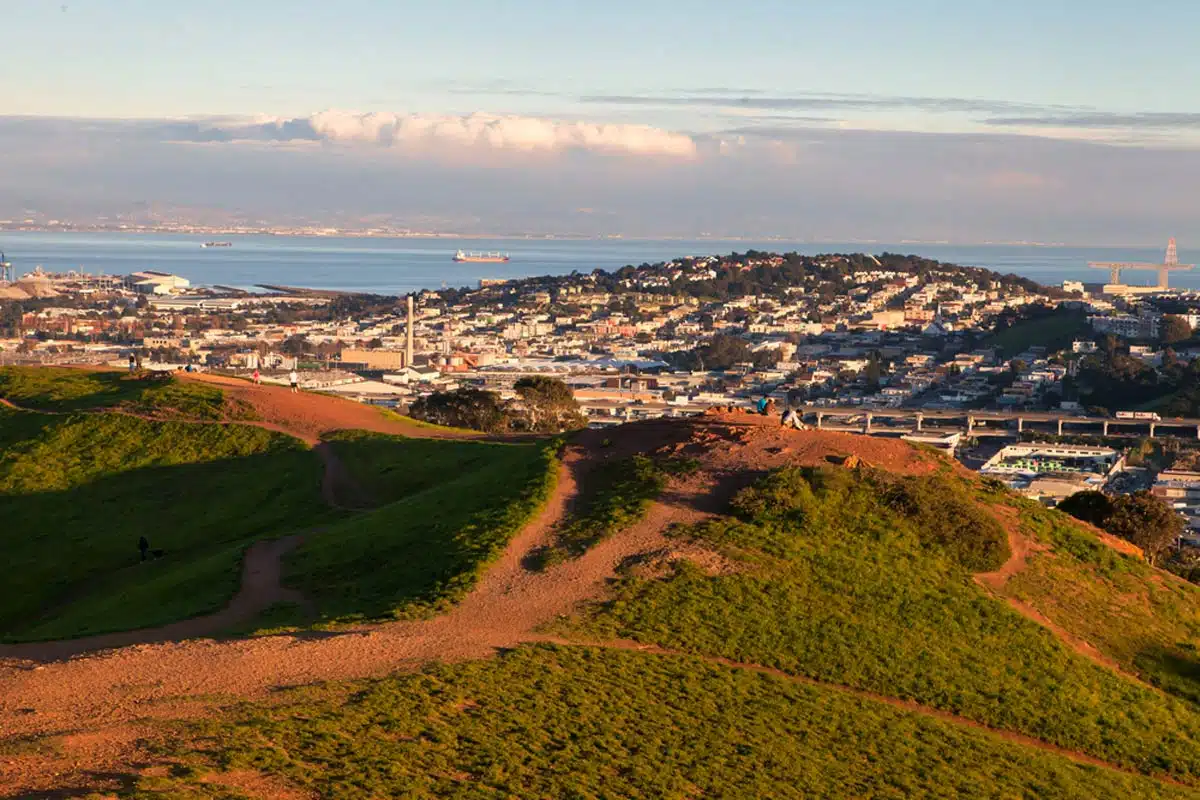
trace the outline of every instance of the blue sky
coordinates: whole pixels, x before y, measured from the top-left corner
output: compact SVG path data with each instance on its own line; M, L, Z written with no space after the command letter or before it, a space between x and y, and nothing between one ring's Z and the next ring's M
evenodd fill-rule
M248 181L299 180L379 173L412 188L446 190L435 211L380 189L367 202L351 182L303 213L402 214L452 227L584 228L592 232L687 234L708 231L843 236L850 233L970 240L1005 238L1094 240L1111 237L1155 243L1172 231L1183 237L1200 210L1188 187L1200 180L1200 60L1186 34L1200 29L1200 3L1177 0L958 0L755 1L407 0L5 0L0 86L0 180L0 214L154 202L270 213L301 213L292 191L244 190ZM525 217L514 216L510 198L518 186L532 198L549 193L550 211L531 201ZM827 206L806 206L813 195L838 199ZM503 172L507 184L489 189L487 178ZM225 174L225 194L204 177ZM139 162L154 161L157 172L141 174ZM658 198L652 211L640 205L651 192Z
M552 0L443 0L436 2L389 0L207 0L198 3L145 0L5 0L5 57L0 63L0 106L15 114L158 117L191 114L305 114L328 107L382 110L460 111L475 104L562 112L571 106L564 98L524 98L492 93L464 96L453 90L501 85L571 95L656 93L715 87L781 93L804 91L965 98L1092 106L1104 110L1171 111L1195 105L1200 58L1172 33L1200 30L1200 4L1183 0L1131 3L1124 0L906 0L847 0L843 2L690 0Z

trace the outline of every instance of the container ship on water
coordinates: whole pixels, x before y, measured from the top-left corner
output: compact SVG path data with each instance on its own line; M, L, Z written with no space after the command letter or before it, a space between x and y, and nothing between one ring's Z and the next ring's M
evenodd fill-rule
M231 242L217 241L209 241L211 242L206 242L201 245L202 248L233 247Z
M511 259L508 254L497 252L465 252L459 249L452 259L454 262L473 263L502 263L507 262Z

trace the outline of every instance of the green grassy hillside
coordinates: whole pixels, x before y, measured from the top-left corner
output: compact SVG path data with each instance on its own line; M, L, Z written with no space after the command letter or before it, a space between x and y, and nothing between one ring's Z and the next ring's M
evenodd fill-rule
M584 436L571 445L598 462L576 473L579 491L549 537L541 573L521 575L522 592L596 586L596 602L538 632L573 644L519 647L480 661L436 666L379 680L308 687L175 729L155 755L174 766L146 772L124 793L131 797L235 797L211 772L254 773L321 797L844 797L1167 798L1200 796L1200 600L1197 589L1107 546L1094 531L936 460L912 461L906 444L872 442L873 464L903 464L915 474L833 465L858 439L816 433L777 470L793 440L712 426L682 433L684 460L671 460L647 428L623 428L653 454L605 461L603 445ZM144 420L118 414L16 412L0 407L0 544L13 564L0 591L0 635L9 639L50 638L164 622L219 607L233 591L241 552L253 540L315 527L285 562L285 581L305 594L319 626L434 615L463 597L551 496L558 473L558 441L511 443L411 439L349 430L327 437L332 453L375 508L361 512L331 511L320 501L321 460L296 440L251 427ZM741 487L722 513L699 525L615 539L640 519L695 519L699 486ZM92 408L97 391L68 374L39 388L46 402ZM313 623L297 609L275 607L250 629ZM161 560L139 563L135 540L144 533L166 553ZM616 581L602 582L613 563L621 563ZM301 650L284 640L256 645Z
M159 416L175 416L204 420L216 420L224 417L243 418L249 415L245 410L228 405L220 389L203 384L179 382L169 375L132 374L116 371L93 371L65 368L37 367L0 367L0 397L26 408L56 412L116 408L135 413Z
M6 578L0 585L0 636L8 640L60 638L155 625L218 609L236 591L242 550L254 539L284 535L328 519L329 512L318 496L322 471L318 457L294 439L252 427L153 422L115 414L46 415L0 409L0 545L5 555ZM164 556L142 564L137 544L143 534Z
M362 619L408 617L443 607L461 597L547 499L557 477L556 441L516 444L414 439L361 432L344 432L330 438L338 457L382 507L340 522L308 540L287 562L288 584L302 590L315 603L323 622L344 622Z
M1200 699L1200 588L1132 557L1122 555L1100 544L1064 514L1013 498L1008 501L1018 509L1023 528L1044 548L1031 554L1027 566L1007 583L1004 593L1030 605L1072 635L1095 646L1104 655L1155 686L1197 704Z
M203 780L215 770L249 770L266 774L321 797L357 798L616 797L829 798L1003 797L1008 798L1186 798L1197 793L1135 776L1088 766L977 731L832 690L688 658L577 648L521 648L494 660L439 667L369 683L314 687L293 692L271 705L245 706L226 721L204 723L174 741L175 778L143 778L130 797L226 797L221 786Z
M693 528L683 535L720 552L740 566L733 574L710 575L684 562L662 581L628 575L607 601L570 628L573 634L596 640L622 638L777 668L789 673L915 701L1096 756L1132 769L1200 783L1200 708L1119 675L1072 651L1042 626L1022 616L972 581L972 572L995 566L995 523L960 524L976 513L972 493L956 477L931 477L922 496L941 497L941 507L897 501L892 493L896 481L866 472L826 468L777 472L737 498L740 516ZM941 535L947 529L959 532L952 541Z

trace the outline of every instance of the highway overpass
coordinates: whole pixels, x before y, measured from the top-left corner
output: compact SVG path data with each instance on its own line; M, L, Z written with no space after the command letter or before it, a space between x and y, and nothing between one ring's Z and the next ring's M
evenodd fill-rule
M1072 435L1193 438L1200 439L1200 418L1167 418L1156 420L1085 416L1054 412L884 408L832 407L804 407L803 414L805 421L820 429L851 430L868 433L959 430L968 436L1015 436L1028 430L1058 435Z

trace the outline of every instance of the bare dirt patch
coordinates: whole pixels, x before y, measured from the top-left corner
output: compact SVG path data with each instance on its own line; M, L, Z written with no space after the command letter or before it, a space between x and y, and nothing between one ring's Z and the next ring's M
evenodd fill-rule
M180 374L182 380L200 382L219 386L230 400L251 410L263 427L274 426L311 443L318 441L323 434L338 430L355 429L420 438L471 438L471 435L422 426L384 415L378 408L341 398L309 392L292 393L287 387L254 383L235 378L207 373Z
M318 795L290 785L273 776L266 775L250 770L232 770L234 771L210 773L203 778L204 782L235 790L250 797L265 800L311 800Z

